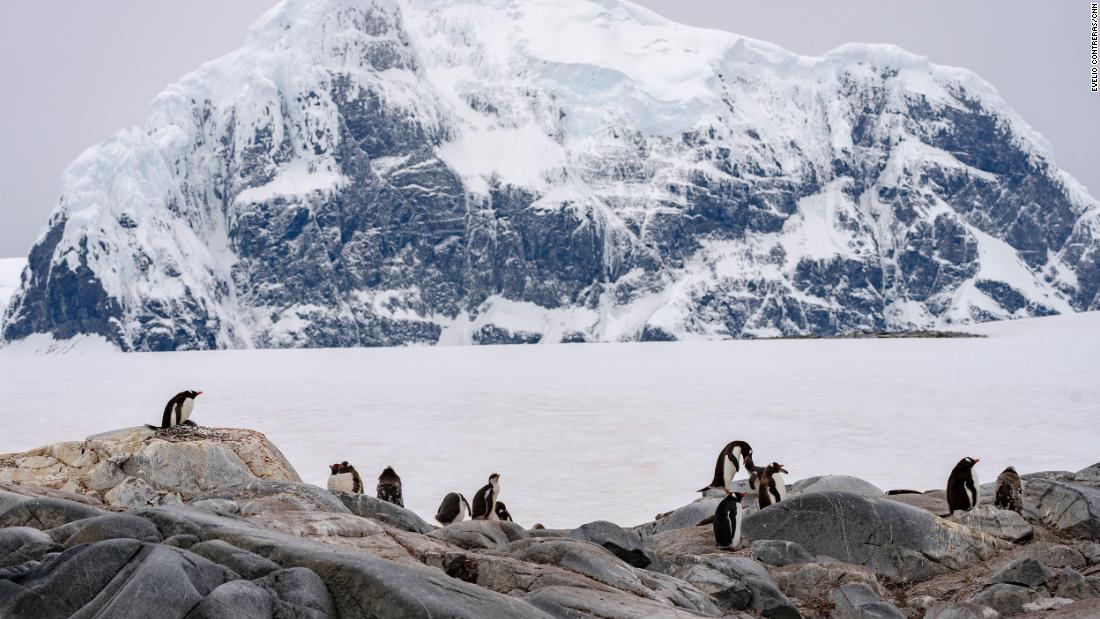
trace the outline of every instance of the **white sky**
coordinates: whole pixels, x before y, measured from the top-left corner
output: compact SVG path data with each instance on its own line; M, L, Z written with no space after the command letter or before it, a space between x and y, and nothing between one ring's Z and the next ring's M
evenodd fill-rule
M3 0L0 4L0 218L0 257L25 255L44 224L57 197L61 172L80 152L121 128L144 124L149 101L167 85L204 62L240 47L248 26L275 0L116 0L93 2L64 2L57 0ZM967 67L991 82L1014 108L1053 144L1056 161L1090 187L1094 195L1100 192L1100 168L1095 161L1100 128L1100 94L1089 92L1089 1L1034 2L1015 0L995 2L851 0L832 2L793 0L767 2L738 0L636 0L641 4L680 22L731 31L776 43L799 53L816 55L849 41L894 43L943 64Z

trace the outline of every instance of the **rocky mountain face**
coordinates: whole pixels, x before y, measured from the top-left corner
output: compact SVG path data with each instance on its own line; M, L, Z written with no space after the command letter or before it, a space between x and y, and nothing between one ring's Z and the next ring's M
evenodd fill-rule
M814 59L732 34L680 26L626 2L585 0L286 0L256 22L243 49L199 68L155 98L146 128L126 130L87 151L65 172L62 194L7 310L1 337L97 335L125 350L603 341L746 337L936 328L958 323L1100 309L1100 204L1052 161L1049 146L980 78L889 46L851 44Z

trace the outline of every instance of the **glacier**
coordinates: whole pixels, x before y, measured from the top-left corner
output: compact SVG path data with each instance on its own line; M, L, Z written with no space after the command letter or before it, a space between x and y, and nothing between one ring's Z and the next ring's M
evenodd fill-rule
M1100 309L1100 203L1054 162L1050 146L980 77L886 45L849 44L816 58L734 34L679 25L628 2L603 0L284 0L255 22L242 49L198 68L154 98L146 127L126 129L83 153L63 174L61 197L30 253L19 289L11 296L0 336L6 343L44 335L54 340L94 336L124 351L719 339L947 328L957 324Z

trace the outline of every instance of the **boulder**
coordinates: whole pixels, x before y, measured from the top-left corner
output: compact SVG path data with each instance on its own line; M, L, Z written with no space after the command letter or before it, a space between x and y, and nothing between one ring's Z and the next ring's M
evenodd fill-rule
M570 618L590 617L604 619L634 619L642 617L669 619L697 619L700 615L693 612L668 607L657 602L616 591L601 591L573 586L554 585L541 588L525 598L532 606L546 612L548 616Z
M700 556L698 563L680 568L675 575L715 598L724 611L751 610L770 618L797 618L802 617L797 608L779 588L763 566L750 559L726 554Z
M659 558L650 550L645 548L639 535L633 531L626 530L612 523L605 521L596 521L582 525L568 534L570 538L591 542L603 547L628 564L638 568L649 568Z
M930 606L923 619L996 619L1001 616L998 612L987 606L968 602L940 602Z
M1054 575L1052 571L1034 558L1028 557L1023 557L1013 561L992 574L987 580L987 584L1003 583L1035 588L1042 586L1049 579Z
M386 501L362 494L354 494L343 492L333 492L350 512L358 516L375 519L392 527L411 532L420 533L428 533L436 529L413 511Z
M1034 534L1034 527L1030 524L1019 514L1013 511L1002 510L992 506L982 506L971 510L956 512L950 516L950 520L994 537L1015 543L1021 543L1032 538Z
M813 601L819 604L825 603L833 591L846 584L853 583L864 584L880 595L884 592L875 575L867 568L829 560L829 561L788 565L772 571L772 575L781 590L788 596L805 601Z
M0 528L11 527L28 526L43 530L52 529L71 522L104 514L103 510L91 506L62 499L48 498L32 498L15 505L0 515Z
M62 551L63 547L55 542L49 535L37 529L29 527L8 527L0 530L0 568L17 566L32 561L40 561L48 554Z
M55 490L63 489L91 496L102 496L113 506L129 508L186 501L199 494L260 479L300 482L300 478L277 448L258 432L240 429L222 429L181 426L172 429L155 431L144 427L129 428L93 436L81 442L56 443L20 454L0 455L0 481L17 481L36 484Z
M1067 567L1059 572L1050 585L1051 592L1057 597L1068 598L1076 600L1100 597L1100 592L1078 571Z
M893 604L884 600L876 591L862 583L850 583L837 588L831 596L834 606L833 616L837 619L905 619L905 615L900 612Z
M308 511L342 513L346 514L351 513L339 499L325 489L304 483L273 480L254 480L248 482L197 495L193 500L199 502L218 500L229 500L235 503L237 513L243 515L260 514L270 511Z
M263 557L236 547L224 541L216 539L193 544L189 547L190 551L215 563L225 566L246 579L260 578L278 570L279 565Z
M120 513L110 513L73 522L51 530L47 532L52 538L68 547L112 539L131 539L150 542L161 542L162 538L157 528L147 520L130 514Z
M827 475L812 477L800 480L790 485L789 490L791 496L795 496L821 492L845 492L865 496L885 496L884 491L871 483L855 477L843 475Z
M919 581L984 560L1009 547L1007 543L936 517L923 510L883 498L875 498L840 492L822 492L795 497L767 509L745 516L742 533L750 539L780 539L797 542L814 555L825 555L847 563L867 566L877 574L898 581Z
M228 582L218 587L188 614L188 619L221 619L227 617L238 619L261 619L273 617L336 617L337 613L331 597L324 584L316 574L304 568L293 568L273 572L266 576L255 580L237 580Z
M991 585L971 597L968 601L979 605L988 606L1003 615L1013 615L1023 613L1023 606L1039 598L1040 594L1032 588L1013 584L1001 583Z
M813 556L797 543L785 540L756 540L751 543L753 556L760 562L777 567L793 564L806 563L813 561Z
M1039 479L1033 479L1025 483L1025 495L1035 506L1043 522L1061 534L1100 542L1100 489L1081 483Z
M505 546L512 542L527 538L527 532L520 526L511 522L480 520L471 520L457 523L437 529L428 535L465 549L484 549Z
M1073 475L1073 479L1084 482L1100 483L1100 463L1096 463L1077 472Z

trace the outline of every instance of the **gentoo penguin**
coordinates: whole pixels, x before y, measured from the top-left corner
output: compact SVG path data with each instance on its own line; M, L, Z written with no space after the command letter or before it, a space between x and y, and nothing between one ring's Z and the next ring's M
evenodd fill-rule
M167 402L162 417L162 422L159 429L165 429L180 425L186 425L193 426L198 425L189 419L194 407L195 399L203 393L199 391L188 390L177 394ZM152 429L157 429L159 428L149 425L146 426Z
M732 478L737 474L746 458L751 458L752 448L745 441L733 441L726 445L719 454L717 459L713 478L709 485L697 491L705 494L713 490L720 490L728 493L732 491Z
M973 467L980 461L969 457L965 457L959 461L950 474L947 484L946 493L950 515L957 511L967 511L978 505L980 498L980 485Z
M434 518L444 526L462 521L470 514L470 505L462 494L454 492L450 492L445 496L438 509Z
M749 475L748 482L749 488L753 490L758 490L758 480L766 468L755 465L750 451L750 453L744 457L744 465Z
M494 509L495 515L498 517L495 519L502 521L512 522L513 520L504 502L497 501Z
M357 494L363 493L364 488L361 478L355 468L346 461L339 463L330 465L330 474L327 484L328 491L339 491Z
M726 496L718 505L714 516L713 529L716 545L720 548L736 548L740 541L741 533L742 511L741 499L746 495L743 493L735 492Z
M774 462L765 467L758 481L759 486L758 495L760 508L762 509L785 499L786 491L785 475L789 473L782 464Z
M1023 481L1013 466L1009 466L996 478L996 485L995 506L1001 509L1014 511L1021 514L1023 510Z
M386 467L379 476L376 491L376 495L378 499L403 507L402 488L402 484L401 480L392 467Z
M489 483L479 489L475 495L471 516L473 520L497 519L497 515L495 511L495 507L499 494L499 475L494 473L489 476Z

